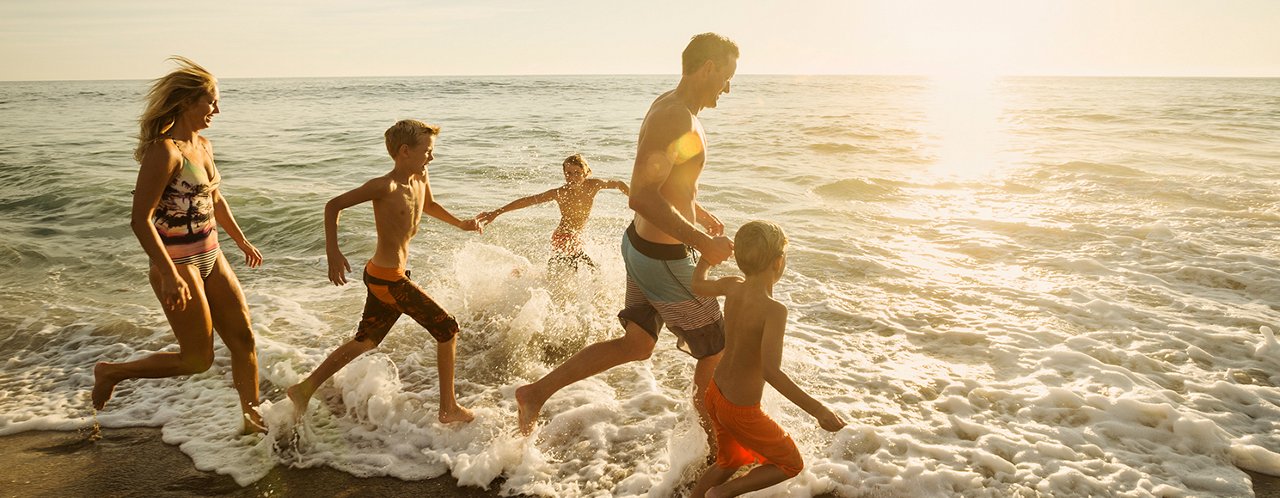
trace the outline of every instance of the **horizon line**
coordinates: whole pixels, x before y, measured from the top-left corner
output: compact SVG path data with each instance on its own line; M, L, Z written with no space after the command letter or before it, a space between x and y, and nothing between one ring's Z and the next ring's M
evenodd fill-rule
M241 76L219 77L218 80L285 79L379 79L402 78L481 78L504 77L606 77L629 76L680 76L673 73L568 73L480 74L471 74L372 75L278 76ZM1280 79L1280 75L1166 75L1114 74L1061 74L1009 73L1011 74L983 75L978 78L996 80L1007 78L1088 78L1167 79ZM944 75L920 73L742 73L734 76L846 77L898 77L955 79L950 75ZM0 78L0 83L82 82L149 81L156 78L109 78L105 79L89 78L65 79L8 79Z

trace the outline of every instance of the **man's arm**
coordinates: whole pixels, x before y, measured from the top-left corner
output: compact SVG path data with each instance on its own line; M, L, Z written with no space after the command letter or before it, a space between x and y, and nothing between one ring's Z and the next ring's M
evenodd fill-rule
M702 153L700 143L693 131L692 116L678 110L662 110L649 117L654 120L640 138L630 186L629 207L663 232L685 244L698 249L713 265L723 261L732 254L732 241L723 237L715 238L699 230L674 207L662 194L661 189L670 175L675 164L689 160Z
M716 236L724 235L724 225L719 219L707 211L695 199L695 214L698 223L704 227L709 235Z
M797 406L817 419L823 429L834 432L845 426L844 421L820 402L810 396L791 380L780 368L788 310L780 304L774 304L765 314L765 321L761 341L764 379L781 394Z
M349 207L376 199L384 195L389 191L390 181L385 176L372 179L358 187L335 197L326 203L324 213L324 225L329 279L336 285L346 285L346 273L351 271L350 265L340 249L337 236L338 232L338 222L341 211Z
M482 231L482 227L476 218L472 218L464 221L456 217L440 204L435 201L430 186L429 179L425 179L425 198L423 206L423 213L463 230L468 231Z

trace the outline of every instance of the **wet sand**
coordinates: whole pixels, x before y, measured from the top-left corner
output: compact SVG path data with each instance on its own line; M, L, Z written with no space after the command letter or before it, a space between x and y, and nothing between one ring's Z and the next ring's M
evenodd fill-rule
M71 496L117 497L134 496L226 496L251 497L329 496L336 497L375 496L463 497L500 497L495 484L487 490L458 486L456 480L447 475L423 481L406 481L388 477L361 478L329 468L300 469L277 466L264 478L246 487L239 487L231 477L195 469L192 461L176 447L162 442L159 429L151 428L104 429L102 440L89 441L89 432L35 431L0 437L0 497ZM1249 472L1257 498L1280 498L1280 478Z
M159 428L114 428L102 430L103 438L95 442L88 441L89 432L35 431L1 437L0 445L0 497L56 497L83 496L107 497L146 496L209 496L268 497L315 496L338 497L373 496L468 497L498 497L496 484L486 491L475 487L459 487L455 479L447 475L423 481L405 481L388 477L359 478L327 467L302 469L278 466L262 479L242 489L230 476L196 470L191 459L176 447L162 442Z

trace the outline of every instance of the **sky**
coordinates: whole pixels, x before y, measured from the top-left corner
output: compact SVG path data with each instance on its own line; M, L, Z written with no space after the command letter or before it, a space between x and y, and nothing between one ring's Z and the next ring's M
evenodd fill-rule
M691 35L712 30L734 39L741 48L738 74L912 74L978 77L1005 75L1223 76L1280 77L1280 1L1272 0L698 0L678 1L524 0L218 0L200 3L129 0L0 0L0 80L152 79L172 69L165 59L171 55L188 56L221 77L280 77L562 74L678 74L680 52Z

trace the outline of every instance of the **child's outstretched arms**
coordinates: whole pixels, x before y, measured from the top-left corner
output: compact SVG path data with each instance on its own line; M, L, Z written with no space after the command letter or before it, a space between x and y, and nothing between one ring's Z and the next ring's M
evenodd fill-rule
M605 182L604 188L611 188L616 189L620 191L625 195L629 195L629 186L624 182L620 180L610 180Z
M500 215L504 213L547 202L555 199L555 194L557 189L552 189L545 192L520 198L513 201L495 210L483 212L476 216L476 220L482 226L490 223Z
M712 265L704 258L700 258L694 272L691 290L696 295L707 297L713 297L726 295L731 286L742 283L744 281L743 277L735 275L712 280L708 278L709 270Z
M845 422L837 415L820 402L813 398L796 385L780 367L783 348L783 340L788 311L782 304L774 303L772 309L766 310L761 352L764 365L764 379L780 393L803 410L816 418L823 429L833 433L845 427Z

